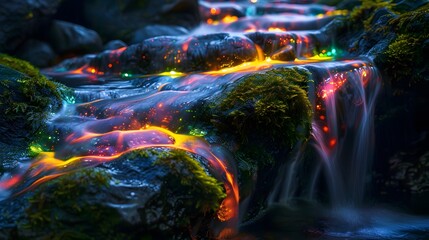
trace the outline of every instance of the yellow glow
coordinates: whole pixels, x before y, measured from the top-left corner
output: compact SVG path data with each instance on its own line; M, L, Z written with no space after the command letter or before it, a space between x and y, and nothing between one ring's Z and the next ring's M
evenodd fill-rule
M169 76L173 78L184 76L187 74L184 73L175 71L172 71L168 72L164 72L157 75L164 76Z
M268 30L270 32L286 32L286 29L285 28L273 27L269 27Z
M238 20L238 17L236 16L232 16L228 15L224 17L221 21L221 22L226 24L234 22Z

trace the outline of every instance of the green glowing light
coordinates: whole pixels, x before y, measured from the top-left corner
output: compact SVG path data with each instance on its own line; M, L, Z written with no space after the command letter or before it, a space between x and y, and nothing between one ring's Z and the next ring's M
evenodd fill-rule
M122 77L127 77L125 78L129 77L132 77L132 74L128 73L124 73L123 72Z
M333 48L331 51L331 52L334 56L336 53L336 49Z
M190 135L197 136L202 137L200 136L204 136L208 133L207 132L201 129L195 128L193 129L191 129L189 133Z
M30 145L29 149L30 151L30 155L34 156L39 154L39 153L43 151L42 147L38 144L32 144L34 145Z

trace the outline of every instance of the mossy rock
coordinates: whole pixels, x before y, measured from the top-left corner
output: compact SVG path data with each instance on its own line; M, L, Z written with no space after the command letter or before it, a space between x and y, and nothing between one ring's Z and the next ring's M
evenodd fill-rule
M390 75L393 79L393 83L401 87L410 87L423 80L429 80L428 74L429 72L429 65L426 60L429 53L429 28L428 24L429 18L429 3L413 11L401 14L398 18L391 20L390 24L398 34L397 38L389 45L383 56L384 71Z
M209 174L209 170L198 157L181 150L173 150L166 148L154 148L133 151L124 155L116 160L91 169L85 169L64 175L38 187L33 196L29 198L29 205L25 212L24 220L18 227L18 235L23 238L62 239L189 239L191 235L199 239L211 237L215 235L211 227L222 202L226 196L223 184Z
M363 0L360 2L362 2L360 6L355 7L351 13L349 19L350 23L351 23L357 27L358 26L364 26L366 30L370 30L372 19L373 21L374 13L378 10L384 8L390 10L395 6L390 2L392 1L380 0Z
M117 229L121 219L116 210L105 205L103 201L103 192L109 185L110 177L108 173L98 169L86 169L62 176L39 187L34 194L29 200L30 204L26 210L26 220L19 226L21 238L64 239L126 239L124 235L116 230ZM83 198L84 195L88 197Z
M61 96L56 84L50 81L45 77L34 67L27 62L17 59L11 57L6 55L0 54L0 109L4 114L0 121L0 134L2 137L0 141L10 143L18 144L26 142L31 139L34 134L44 123L48 116L49 112L59 109L62 103Z
M306 70L299 68L280 68L261 73L253 74L246 76L221 100L219 105L215 107L218 120L218 126L221 131L228 132L237 137L238 142L245 145L249 145L265 146L272 150L287 149L291 149L299 140L303 140L309 137L311 127L312 111L312 107L307 95L307 90L310 79L310 73Z
M165 170L166 174L161 178L163 183L158 194L154 195L139 211L141 217L148 232L152 232L152 235L161 238L172 239L173 236L180 239L189 237L190 229L195 237L199 238L214 237L210 225L213 220L217 218L217 212L220 208L220 204L226 196L223 184L213 177L208 174L206 169L202 166L200 162L183 150L170 150L158 154L157 158L153 163L156 167Z

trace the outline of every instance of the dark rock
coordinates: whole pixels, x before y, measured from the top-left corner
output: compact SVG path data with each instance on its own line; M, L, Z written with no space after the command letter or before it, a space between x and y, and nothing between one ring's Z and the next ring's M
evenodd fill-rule
M29 62L35 66L41 68L50 66L55 63L56 55L54 51L48 43L33 39L27 41L21 46L20 46L16 53L16 56Z
M112 40L105 44L103 50L115 50L120 48L127 47L127 44L120 40Z
M200 21L200 17L198 9L198 1L194 0L177 0L173 1L163 0L153 0L143 1L133 0L124 2L120 2L113 0L97 0L93 1L86 1L84 4L85 18L89 27L95 30L105 39L120 39L129 42L132 38L133 32L145 26L155 24L179 26L189 29L198 25Z
M42 0L38 1L26 0L12 0L10 1L3 1L0 10L0 26L2 26L0 33L0 52L13 52L19 45L23 43L29 38L36 35L40 32L44 32L40 29L45 23L55 12L61 0Z
M79 54L97 52L102 49L102 42L99 36L96 32L92 30L76 24L55 20L52 24L49 35L50 35L50 41L56 51L61 54L70 53L81 53Z
M211 70L217 70L222 68L235 66L248 61L254 61L257 57L257 52L254 43L249 39L242 36L230 35L226 33L220 33L218 34L201 35L186 38L184 37L159 37L148 39L139 44L131 45L125 49L121 49L110 51L106 51L95 56L88 55L82 58L71 59L66 61L55 67L52 76L56 76L55 71L73 70L81 67L85 65L97 72L102 72L105 74L139 74L158 73L168 71L176 71L185 72Z
M221 33L219 34L213 34L197 36L187 38L169 37L161 37L149 39L140 44L133 45L126 49L120 57L120 61L123 65L122 72L150 73L154 73L174 70L176 71L185 72L209 70L216 70L227 67L231 67L247 61L253 61L257 55L256 49L252 41L251 42L248 38Z
M160 36L176 36L185 35L189 32L186 28L179 26L158 25L154 24L156 25L149 25L135 31L130 42L132 44L139 43L147 39Z
M291 61L295 60L296 56L293 47L290 45L288 45L280 49L271 55L271 59L276 60L287 61Z

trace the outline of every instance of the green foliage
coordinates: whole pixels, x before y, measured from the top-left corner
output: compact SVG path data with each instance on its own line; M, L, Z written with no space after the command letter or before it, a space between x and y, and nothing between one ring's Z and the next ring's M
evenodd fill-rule
M122 239L114 229L120 219L118 213L114 210L103 205L98 201L94 202L82 200L82 195L92 196L96 196L100 189L107 188L110 180L109 175L105 172L93 169L85 169L77 172L62 176L39 187L33 196L29 199L30 205L26 210L27 220L26 227L39 234L44 235L45 239Z
M47 116L48 111L57 109L61 104L61 97L55 84L42 75L38 70L27 62L13 58L4 54L0 54L0 65L7 67L2 67L2 73L0 76L0 109L4 114L4 120L15 123L14 125L27 131L31 134L35 132L43 123ZM10 74L14 70L7 70L12 69L16 70L15 74ZM9 72L9 74L2 74L4 72Z
M236 136L241 144L249 144L259 146L263 145L271 148L284 148L289 149L300 140L306 139L309 135L311 126L312 110L311 104L308 99L306 91L308 87L309 77L309 72L299 68L280 68L268 71L264 73L253 74L244 78L221 102L217 107L218 115L222 118L220 122L224 124L219 127Z

